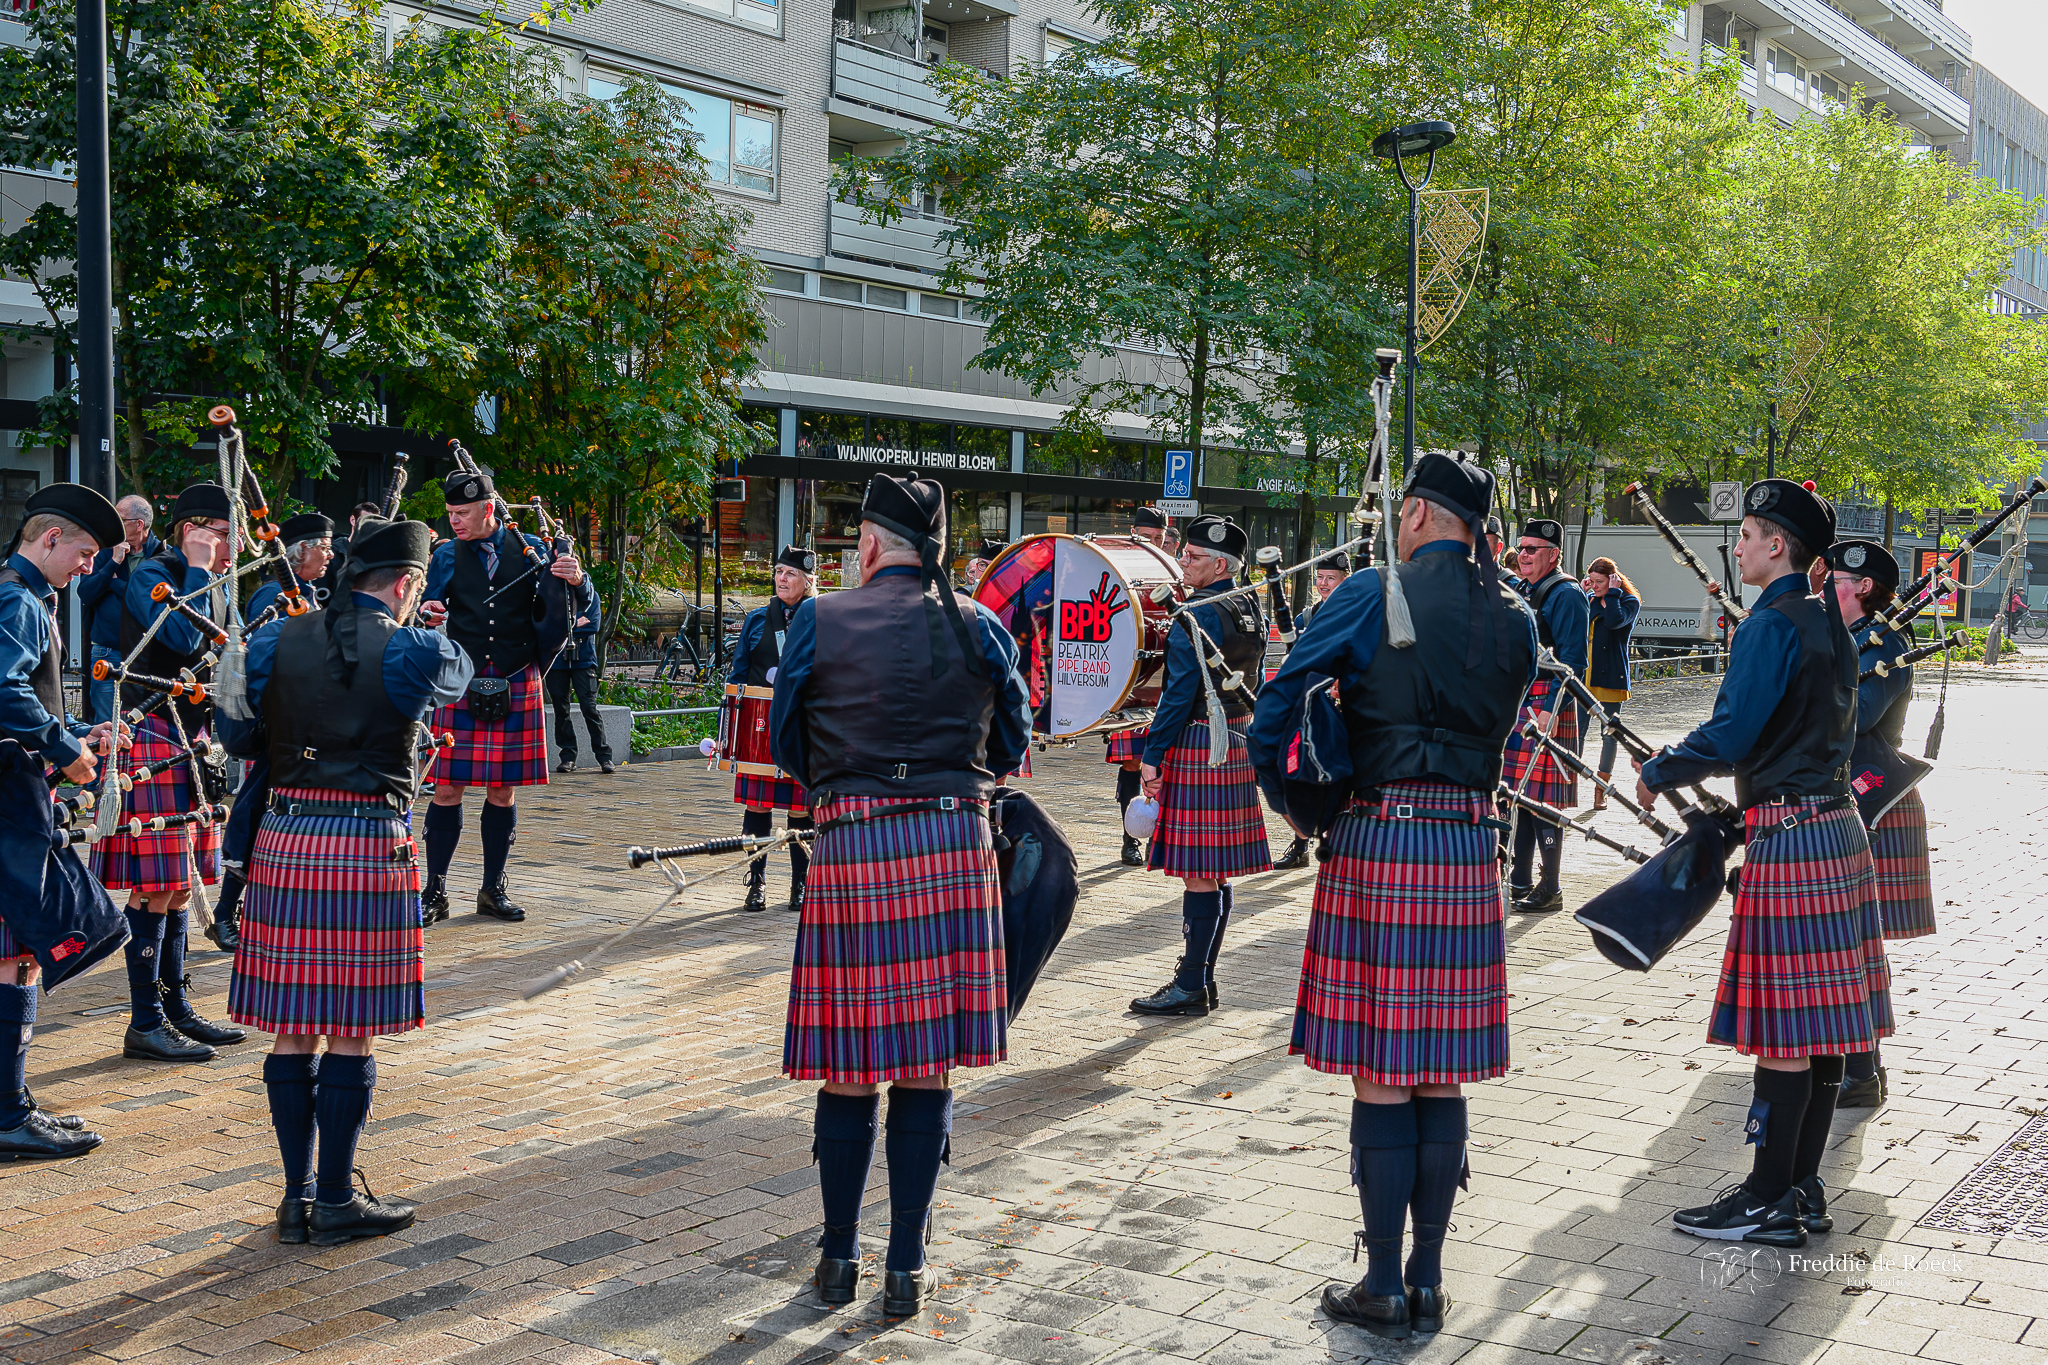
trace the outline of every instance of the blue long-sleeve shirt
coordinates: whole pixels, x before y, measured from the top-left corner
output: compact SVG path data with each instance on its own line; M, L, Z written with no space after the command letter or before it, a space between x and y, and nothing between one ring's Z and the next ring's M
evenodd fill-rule
M275 602L282 594L282 587L273 579L265 579L249 596L244 609L244 621L252 621ZM310 606L317 606L318 602L313 585L298 577L294 571L293 578L300 588L303 600Z
M121 608L130 575L140 560L156 555L163 548L162 542L153 536L146 536L141 551L131 551L117 564L110 548L100 550L90 572L77 580L75 586L80 609L86 613L89 643L112 649L119 649L121 634Z
M995 693L986 750L987 770L999 775L1019 770L1031 736L1029 689L1019 670L1017 644L995 614L981 603L963 602L979 635L982 653ZM770 751L779 770L803 780L809 771L802 713L802 691L812 676L816 662L815 598L802 601L791 619L778 669L770 713ZM919 575L919 568L900 564L877 570L872 578L894 575Z
M151 559L138 564L130 576L125 592L125 610L146 628L160 616L170 613L154 639L177 653L189 655L200 651L205 642L198 629L181 614L172 611L167 603L154 601L152 595L157 584L170 583L176 595L183 596L205 587L213 578L205 569L191 566L180 551L173 551L164 559ZM189 604L202 615L210 615L208 594L193 598Z
M1912 685L1912 668L1891 670L1887 676L1861 678L1858 688L1858 734L1866 734L1877 728L1895 703L1910 692ZM1859 674L1879 664L1895 662L1909 650L1909 643L1901 634L1881 628L1868 616L1850 626L1850 634L1859 641Z
M55 592L40 571L19 553L9 556L7 564L22 576L23 582L0 584L0 734L18 741L61 769L70 765L84 752L79 741L92 727L62 715L51 715L35 692L32 680L48 649L54 628Z
M418 628L399 628L386 646L381 661L381 678L388 701L399 711L421 721L435 708L458 701L474 676L474 664L459 646L439 632ZM245 668L248 698L256 718L240 722L217 710L215 720L216 733L231 754L239 758L254 759L266 756L267 740L261 718L262 695L273 671L283 620L276 620L257 631L248 641ZM391 615L381 600L359 592L352 594L357 611Z
M1727 669L1708 720L1675 745L1669 746L1642 766L1642 778L1653 791L1668 791L1709 777L1732 775L1735 765L1750 754L1798 668L1801 655L1795 624L1783 612L1762 610L1768 604L1790 593L1804 593L1811 590L1805 573L1787 573L1766 587L1733 635Z
M1168 632L1165 654L1165 684L1146 738L1141 762L1156 767L1163 765L1164 757L1178 742L1205 696L1199 656L1190 632L1178 624ZM1237 585L1227 578L1193 591L1187 600L1188 610L1212 642L1222 639L1223 627L1219 609L1213 605L1196 605L1204 599L1232 591Z
M508 544L508 536L517 534L541 556L541 566L533 571L537 574L549 574L550 547L537 536L514 531L501 523L489 536L473 542L445 541L435 547L430 560L422 600L444 602L454 573L458 547L465 545L474 547L487 543L493 546L499 556L501 573L506 554L524 556L516 541ZM599 604L592 578L586 573L580 585L572 589L572 608L575 616L589 616L594 623L598 618ZM589 666L595 666L594 627ZM473 548L470 553L481 553Z
M1549 593L1541 608L1540 613L1558 660L1582 678L1587 672L1591 608L1585 593L1572 583L1565 582ZM1525 596L1533 597L1532 585L1524 583L1518 585Z
M1283 752L1306 694L1318 678L1338 680L1340 695L1362 689L1383 637L1384 601L1381 573L1372 570L1355 573L1321 604L1307 631L1298 636L1279 671L1262 689L1248 736L1249 757L1264 789L1274 790L1280 780ZM1535 673L1537 638L1535 618L1525 606L1522 614L1531 666L1519 683L1525 690ZM1469 554L1462 541L1442 540L1423 544L1411 558L1434 553Z
M1640 598L1615 584L1596 602L1591 603L1593 626L1586 681L1592 688L1627 693L1631 684L1628 650L1633 626L1640 612Z

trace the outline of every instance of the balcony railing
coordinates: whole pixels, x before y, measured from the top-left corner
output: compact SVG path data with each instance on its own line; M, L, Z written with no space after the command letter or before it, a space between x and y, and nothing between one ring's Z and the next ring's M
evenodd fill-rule
M1875 82L1891 86L1902 95L1966 132L1971 125L1968 103L1917 64L1891 48L1823 0L1769 0L1772 7L1803 30L1824 39L1854 65L1868 71Z
M863 219L860 208L834 199L830 205L828 250L835 255L861 259L928 273L936 273L948 263L951 255L941 237L954 221L942 215L911 210L896 222L883 226Z

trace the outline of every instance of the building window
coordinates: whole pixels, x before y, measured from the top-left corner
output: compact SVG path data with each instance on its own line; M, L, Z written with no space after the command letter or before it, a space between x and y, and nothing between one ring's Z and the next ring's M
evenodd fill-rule
M844 302L857 303L862 302L862 285L857 281L831 277L820 277L820 297Z
M806 276L801 272L771 266L766 268L766 285L768 289L796 294L805 294Z
M655 81L661 90L684 105L686 123L698 136L698 150L707 164L709 181L717 185L769 196L776 194L778 179L778 113L773 110L678 85L663 79ZM592 70L586 78L586 91L593 100L610 100L624 89L625 74Z
M1775 45L1766 45L1764 80L1783 94L1803 102L1806 97L1806 70L1795 55Z
M957 318L959 314L959 300L940 296L926 294L919 296L919 312L924 315L951 318Z
M867 288L867 302L870 306L900 310L907 308L907 296L904 290L869 284Z

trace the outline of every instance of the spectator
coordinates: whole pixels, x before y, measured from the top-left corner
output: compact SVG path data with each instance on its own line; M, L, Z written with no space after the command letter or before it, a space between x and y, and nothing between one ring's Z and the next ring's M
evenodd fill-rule
M1629 645L1631 633L1641 607L1640 597L1612 559L1602 556L1593 562L1582 584L1591 602L1588 683L1608 719L1618 718L1630 693ZM1617 756L1618 739L1611 725L1603 726L1603 740L1597 771L1603 783L1610 778ZM1597 811L1605 808L1605 790L1596 788L1592 809Z
M131 571L139 560L155 556L164 548L162 542L150 534L154 511L147 497L131 494L117 503L125 539L99 552L91 572L77 581L78 602L86 617L89 638L88 687L88 716L94 724L110 720L115 682L90 679L90 664L105 659L117 665L121 659L121 606Z
M578 746L568 706L572 688L579 704L594 755L603 774L615 772L613 753L606 739L602 718L597 708L598 660L594 641L599 627L594 616L582 616L577 619L569 645L554 659L545 677L546 692L552 704L559 761L555 771L562 774L576 771Z

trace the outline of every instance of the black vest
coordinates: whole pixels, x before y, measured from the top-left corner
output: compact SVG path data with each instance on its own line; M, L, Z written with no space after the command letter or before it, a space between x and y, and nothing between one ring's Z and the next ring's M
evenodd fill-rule
M398 710L389 700L382 681L382 657L399 625L383 613L357 607L359 661L349 685L335 681L328 670L325 612L287 619L280 630L272 673L263 691L262 710L269 741L272 787L330 788L366 795L394 795L409 805L416 793L415 756L418 722Z
M945 656L939 676L934 677L931 639L919 577L892 573L851 589L815 599L816 647L814 667L802 694L808 772L800 776L809 791L868 796L986 798L997 783L987 761L987 738L996 693L984 667L970 671L950 627L942 631ZM967 607L970 642L980 647L975 611Z
M1902 742L1907 710L1911 699L1910 681L1908 686L1881 715L1876 717L1858 715L1857 724L1860 732L1876 736L1895 749ZM1911 648L1914 638L1910 624L1903 639L1895 632L1874 624L1865 639L1875 638L1879 647L1870 652L1871 662L1893 659ZM1909 664L1904 670L1910 679L1913 669ZM1859 651L1859 673L1862 667L1862 656Z
M781 656L781 645L778 639L779 633L786 632L792 611L778 598L772 598L764 610L765 616L762 634L748 656L747 685L759 687L771 686L768 670L777 666Z
M1407 778L1431 777L1490 794L1499 785L1505 743L1515 724L1532 661L1521 603L1504 583L1482 609L1491 612L1507 666L1499 667L1491 650L1483 651L1481 665L1468 671L1464 664L1472 615L1471 562L1461 554L1435 552L1409 560L1401 569L1400 582L1416 627L1417 642L1399 650L1387 644L1384 619L1377 651L1361 687L1344 687L1340 697L1357 785L1362 791Z
M1255 695L1263 680L1263 661L1266 643L1261 611L1253 594L1243 593L1211 603L1206 601L1209 597L1230 591L1235 585L1228 579L1194 591L1188 599L1188 605L1203 603L1212 606L1220 624L1220 632L1211 632L1212 641L1225 659L1227 670L1243 673L1247 690ZM1253 707L1239 691L1218 689L1227 719L1234 720L1251 714ZM1206 717L1206 710L1198 706L1196 720ZM1186 627L1176 627L1185 634Z
M1554 570L1551 575L1536 583L1522 582L1521 589L1535 615L1540 642L1544 647L1554 651L1557 645L1548 622L1543 613L1543 608L1552 594L1566 586L1577 586L1571 578L1560 571Z
M43 656L30 676L31 689L48 713L60 720L66 715L62 681L62 646L54 620L45 609L46 630L48 636ZM0 559L0 583L18 583L28 587L24 576ZM41 607L45 605L33 591L29 595Z
M179 652L166 644L160 632L129 666L136 672L167 679L176 679L182 669L196 669L208 648L204 640L189 654ZM124 658L131 654L147 629L146 625L131 614L124 594L121 619L121 649ZM170 584L181 593L188 566L182 554L167 546L150 560L165 567ZM188 734L203 728L209 719L210 702L198 707L181 700L173 703ZM210 593L193 600L190 604L202 615L210 617Z
M1748 756L1735 766L1738 805L1747 808L1775 796L1830 797L1847 794L1847 771L1856 733L1858 653L1844 626L1834 623L1819 596L1792 592L1758 609L1777 611L1794 623L1800 651L1799 663L1784 693Z
M537 605L539 573L545 572L526 557L524 540L515 529L506 528L495 577L486 577L479 542L456 541L454 548L454 568L447 595L447 634L480 666L488 661L500 676L508 676L538 661Z

